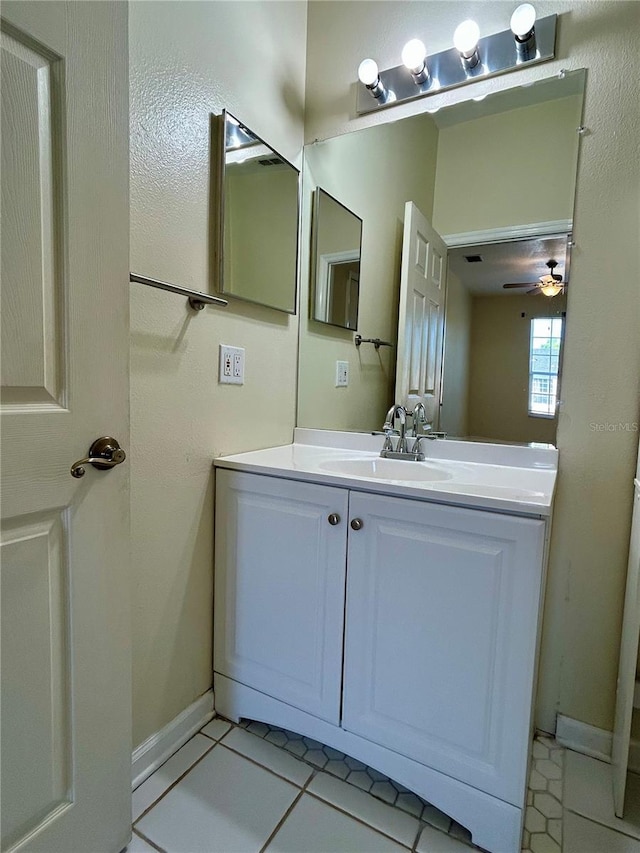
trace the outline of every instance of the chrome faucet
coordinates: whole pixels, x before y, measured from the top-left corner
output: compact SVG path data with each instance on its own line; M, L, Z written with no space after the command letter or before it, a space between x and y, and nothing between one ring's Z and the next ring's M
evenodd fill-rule
M382 432L374 432L373 435L385 435L385 440L380 455L380 457L407 460L420 461L425 457L420 451L419 456L409 451L406 437L407 413L405 407L401 405L393 404L387 413L384 423ZM399 430L395 429L395 422L397 418L399 421ZM395 449L392 440L396 436L398 439Z
M419 428L421 425L425 426L427 421L426 414L426 410L424 405L422 402L418 402L415 406L412 413L413 425L413 436L416 437L419 435Z
M399 453L407 453L406 428L406 419L407 413L405 407L401 405L395 405L390 408L385 421L385 429L388 423L392 429L395 422L396 417L398 418L400 423L399 438L396 450Z
M382 431L371 433L375 435L385 435L385 440L380 454L381 458L389 458L398 460L419 461L424 461L425 457L420 442L424 439L446 438L446 433L433 431L418 435L417 431L420 423L426 424L426 413L424 405L420 401L415 407L412 413L407 413L405 406L396 404L392 405L386 415ZM413 441L411 450L409 450L406 436L407 414L413 417ZM400 430L395 429L395 419L399 420ZM394 449L393 440L394 436L398 438L397 444Z

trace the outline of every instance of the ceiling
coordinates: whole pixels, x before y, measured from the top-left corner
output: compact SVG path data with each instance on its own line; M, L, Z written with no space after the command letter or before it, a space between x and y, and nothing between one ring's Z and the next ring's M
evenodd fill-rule
M526 292L525 288L504 290L502 284L509 282L526 282L537 283L540 277L550 272L544 264L550 259L554 259L559 263L554 272L565 277L567 236L546 238L535 238L475 246L450 249L448 254L450 271L457 276L470 293L474 295L522 295ZM480 255L483 261L470 264L464 257L468 255Z

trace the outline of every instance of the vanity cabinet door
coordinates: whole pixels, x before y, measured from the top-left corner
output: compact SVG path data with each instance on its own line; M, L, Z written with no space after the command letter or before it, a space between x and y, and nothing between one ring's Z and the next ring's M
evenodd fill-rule
M340 489L219 469L216 475L214 666L215 671L330 722L339 724L343 641L348 491ZM339 515L337 523L330 523L329 515Z
M343 712L342 727L522 808L527 764L544 546L544 525L542 521L352 492L349 518L362 520L362 529L349 532Z

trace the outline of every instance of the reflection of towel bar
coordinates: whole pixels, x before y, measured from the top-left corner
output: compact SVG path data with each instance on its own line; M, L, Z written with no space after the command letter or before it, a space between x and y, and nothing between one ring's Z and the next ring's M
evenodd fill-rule
M356 347L360 347L361 343L372 343L377 351L381 346L392 347L394 345L390 342L384 341L378 338L367 339L363 338L360 334L356 335L354 340Z
M188 298L189 304L194 310L202 310L207 304L225 306L229 304L226 300L203 293L168 283L138 275L134 273L130 273L130 282L134 282L150 286L180 295Z

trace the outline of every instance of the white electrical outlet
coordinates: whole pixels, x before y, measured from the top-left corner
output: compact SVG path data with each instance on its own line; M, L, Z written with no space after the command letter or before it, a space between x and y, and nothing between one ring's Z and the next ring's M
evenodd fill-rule
M336 368L335 387L347 387L349 383L349 361L336 361Z
M236 347L220 344L219 351L219 383L224 384L236 384L240 385L244 384L244 368L245 352L244 348Z

